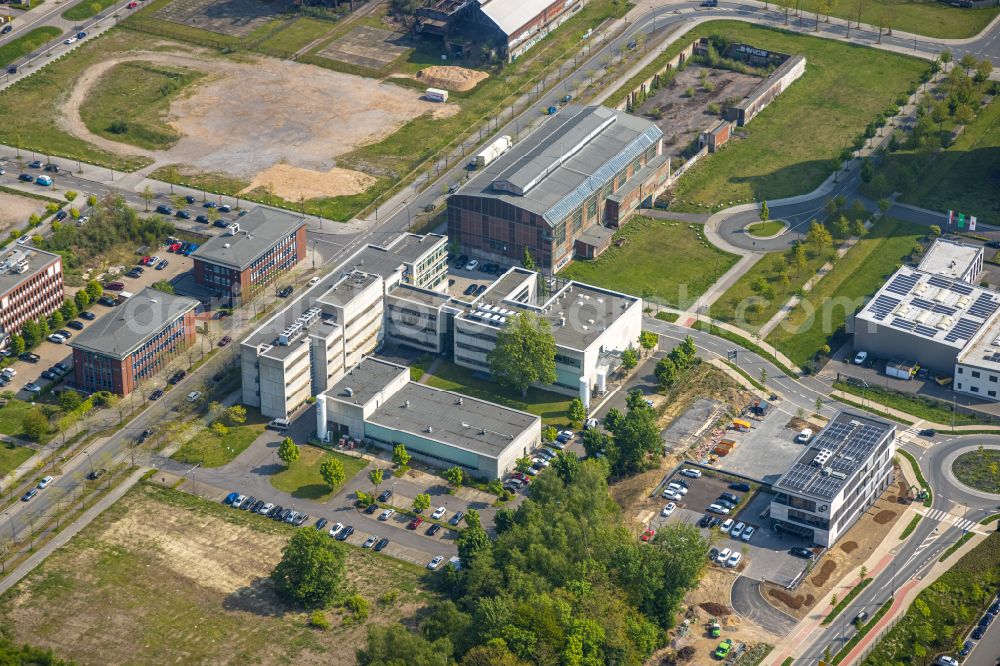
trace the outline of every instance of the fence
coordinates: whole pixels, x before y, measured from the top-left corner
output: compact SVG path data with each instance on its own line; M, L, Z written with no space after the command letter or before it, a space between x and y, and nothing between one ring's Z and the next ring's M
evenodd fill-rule
M855 664L863 663L866 658L877 648L880 642L888 632L892 630L901 619L905 616L905 612L900 612L882 629L878 633L870 643L854 661L847 661L846 659L840 663L844 666L851 666Z

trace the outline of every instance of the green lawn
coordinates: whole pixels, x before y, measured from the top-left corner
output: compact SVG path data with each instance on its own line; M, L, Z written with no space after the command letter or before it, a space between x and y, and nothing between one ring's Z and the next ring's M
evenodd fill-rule
M560 272L560 276L642 297L648 300L655 299L663 304L681 308L689 306L738 260L736 256L719 250L706 241L701 226L669 221L635 217L615 234L613 243L597 260L575 260ZM614 247L619 240L625 241L621 247Z
M80 21L94 16L105 9L115 4L117 0L85 0L62 13L62 17L70 21Z
M203 467L218 467L227 464L247 448L265 429L265 423L249 423L245 425L230 428L225 436L220 438L206 428L185 443L171 457L176 460L191 464L201 463Z
M710 309L710 316L714 319L734 324L754 333L773 316L785 302L807 282L833 254L833 250L828 248L819 255L811 246L807 251L807 263L802 269L795 269L785 252L775 252L766 255L759 260L713 303ZM762 279L773 289L773 297L766 298L752 288ZM786 284L781 276L786 274L788 279Z
M332 22L308 17L300 17L292 21L289 25L262 42L259 46L260 50L277 54L292 54L333 30L337 24Z
M842 332L846 317L854 313L884 282L886 277L908 258L915 245L926 234L926 228L890 218L876 223L870 234L861 239L814 287L786 319L769 334L767 340L798 365L802 365L816 354L820 347Z
M863 666L881 666L887 664L911 664L929 662L931 657L942 652L952 653L979 618L982 610L988 606L1000 583L1000 534L993 533L954 564L952 568L942 574L934 583L920 593L900 620L879 642L872 653L862 662Z
M715 205L737 200L772 199L809 192L826 179L836 166L838 153L901 94L917 83L920 75L928 66L925 61L884 51L732 21L712 21L692 29L659 59L661 63L697 37L716 35L765 49L807 56L806 73L744 128L749 138L730 142L725 150L702 161L678 181L676 196L681 201ZM622 91L612 99L619 99L626 93Z
M10 63L28 54L61 34L61 29L49 26L36 28L18 38L10 41L0 47L0 67L5 67Z
M984 28L1000 11L997 7L974 9L954 7L937 0L868 0L862 4L862 22L877 25L881 24L902 31L939 38L955 38L972 37ZM831 15L835 17L857 19L858 0L832 0Z
M755 223L749 226L746 230L749 235L760 238L765 238L773 236L777 234L785 227L785 223L780 220L770 220L768 221Z
M320 466L328 457L340 460L345 469L345 484L366 466L367 462L363 459L328 451L304 444L300 449L300 458L285 469L271 477L271 484L276 488L288 493L293 497L320 501L324 501L334 494L341 486L331 489L323 479L320 473Z
M34 451L29 448L4 442L0 442L0 478L15 469L33 455Z
M122 158L100 149L60 129L57 122L58 100L68 92L86 69L119 53L148 46L148 37L116 28L80 46L71 57L62 58L0 92L0 115L5 119L0 125L0 142L51 155L130 170L149 164L149 158L138 156Z
M151 150L167 149L182 136L164 121L170 103L188 87L202 77L205 73L186 68L168 67L146 62L128 62L117 65L105 73L90 92L81 108L81 117L91 132L108 139Z
M15 398L9 400L7 404L0 408L0 433L12 436L20 435L22 426L22 421L25 415L32 407L28 402Z
M541 416L543 426L550 425L562 426L568 423L567 415L569 404L573 397L531 387L524 399L520 394L487 379L481 379L474 376L474 371L450 362L441 361L432 375L426 373L423 377L423 383L433 387L456 392Z
M952 467L956 477L963 483L978 490L995 494L1000 494L1000 457L1000 451L993 449L984 449L980 451L973 451L962 454L954 461Z
M950 209L977 216L983 223L1000 224L1000 138L1000 102L995 101L981 111L975 121L968 125L953 145L943 152L935 154L917 179L913 187L906 190L903 197L905 202L944 212ZM905 165L916 158L911 154L899 153L890 155L890 163Z
M930 422L942 425L951 425L953 416L950 404L933 398L914 395L874 385L870 386L866 389L844 382L834 382L833 389L861 397L865 400L885 406ZM990 421L957 411L954 415L954 422L955 426L991 424Z

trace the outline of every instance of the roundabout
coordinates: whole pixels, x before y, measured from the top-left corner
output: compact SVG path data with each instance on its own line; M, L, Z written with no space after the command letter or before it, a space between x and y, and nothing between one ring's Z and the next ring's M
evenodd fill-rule
M962 455L970 453L976 454L982 445L986 451L1000 452L1000 435L979 435L951 438L936 444L919 458L923 470L928 482L938 497L951 500L969 507L992 511L1000 506L1000 494L986 492L970 486L958 478L953 470L955 461Z
M1000 447L976 447L974 451L956 452L954 459L949 456L951 464L951 471L958 482L973 490L989 494L1000 495Z

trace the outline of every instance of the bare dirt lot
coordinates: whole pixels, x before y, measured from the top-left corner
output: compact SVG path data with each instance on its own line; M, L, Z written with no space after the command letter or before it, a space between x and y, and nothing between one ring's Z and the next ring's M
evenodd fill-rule
M680 155L696 141L700 132L710 126L721 115L708 112L708 106L714 103L722 107L725 100L730 99L737 101L743 98L761 79L755 76L693 64L678 72L673 83L657 90L638 107L637 114L653 120L664 131L664 153L675 156ZM702 85L703 72L708 72L707 80L713 91L707 91ZM689 89L694 91L693 97L686 94Z
M155 13L161 19L209 31L236 37L244 37L281 14L285 6L285 2L268 2L261 0L175 0Z
M367 188L372 181L362 173L336 168L336 157L386 137L408 121L427 112L443 118L460 110L456 105L423 101L418 91L334 71L270 58L243 58L240 62L211 56L206 52L188 48L183 51L142 51L108 59L86 70L61 106L60 125L65 130L104 149L124 155L134 155L137 149L90 133L80 116L80 108L102 77L120 63L136 61L187 67L210 73L187 94L171 103L167 122L183 136L175 145L164 151L144 151L160 166L177 163L191 170L225 174L249 182L259 177L274 187L274 194L289 199L355 194ZM263 174L276 165L283 165L275 172Z
M355 648L365 640L366 624L351 624L339 608L328 613L333 628L324 632L308 627L307 614L287 607L276 598L267 578L293 528L197 499L182 493L144 484L136 488L0 600L0 621L12 630L16 639L52 649L61 657L82 664L131 663L242 663L353 664ZM347 570L350 581L370 603L370 622L384 623L412 615L426 600L421 569L356 548L348 548ZM394 589L395 598L383 596Z
M40 200L0 191L0 236L6 236L10 229L19 228L27 224L29 217L33 214L42 214L45 209L45 203Z
M398 58L412 50L401 44L404 35L379 28L368 26L358 26L343 36L333 41L318 54L320 55L335 60L375 70L379 70L386 67Z

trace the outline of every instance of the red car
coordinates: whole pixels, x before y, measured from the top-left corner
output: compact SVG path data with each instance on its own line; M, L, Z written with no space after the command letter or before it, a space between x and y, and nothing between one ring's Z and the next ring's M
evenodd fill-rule
M407 529L415 530L424 522L422 518L416 517L407 525Z
M511 474L511 478L517 479L518 480L525 484L530 484L530 477L520 472L515 472Z
M104 289L114 291L119 291L124 289L124 283L120 282L110 282L104 286Z
M149 256L143 256L140 263L143 265L148 265L150 261L151 257Z
M138 6L138 2L133 1L127 4L127 8L130 9L134 9Z
M182 245L181 243L174 243L169 246L169 251L175 253L176 253L181 249Z
M646 542L650 542L656 534L656 530L651 528L645 531L640 537L641 541Z
M219 341L218 345L219 347L223 347L231 343L232 339L229 335L225 336Z

